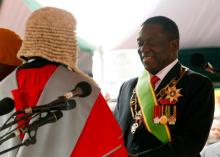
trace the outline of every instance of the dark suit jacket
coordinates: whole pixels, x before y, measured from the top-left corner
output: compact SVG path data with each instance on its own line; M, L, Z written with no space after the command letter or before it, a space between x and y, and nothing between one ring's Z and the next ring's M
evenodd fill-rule
M212 122L213 118L214 108L214 92L212 82L208 78L190 70L188 70L181 79L177 85L177 89L182 88L180 93L184 96L178 98L177 111L177 119L175 125L169 125L172 141L166 144L162 144L157 138L147 131L143 123L137 130L134 135L129 134L131 124L133 120L131 115L129 103L133 90L137 82L137 78L129 80L122 85L120 90L118 99L114 114L123 131L124 135L124 140L129 153L138 153L142 157L162 157L160 156L169 157L193 157L200 156L199 154L206 142ZM177 63L168 73L162 81L156 91L156 94L162 88L166 86L174 76L178 75L180 70L181 64ZM131 144L135 142L135 145Z

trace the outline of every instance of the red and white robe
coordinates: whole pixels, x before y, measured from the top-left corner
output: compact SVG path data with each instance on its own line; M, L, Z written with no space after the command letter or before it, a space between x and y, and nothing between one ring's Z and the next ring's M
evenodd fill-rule
M24 146L4 154L1 156L10 157L70 157L108 157L127 157L127 153L123 143L122 132L100 91L100 89L87 79L77 73L72 72L63 66L58 66L56 70L52 74L49 79L45 84L43 89L39 96L39 98L36 102L36 106L43 105L51 102L74 88L76 84L82 81L87 81L92 87L92 93L86 97L78 97L74 98L76 101L76 108L67 111L63 111L63 117L56 122L42 126L38 129L36 138L37 140L36 144L28 146L29 147ZM16 98L16 90L19 90L16 75L16 70L0 83L0 100L6 97ZM0 146L0 151L1 151L20 143L29 137L25 134L23 138L17 137L6 142ZM0 122L1 126L6 120L15 110L14 111L1 117ZM8 131L5 128L0 134L1 135ZM17 95L19 97L18 92Z

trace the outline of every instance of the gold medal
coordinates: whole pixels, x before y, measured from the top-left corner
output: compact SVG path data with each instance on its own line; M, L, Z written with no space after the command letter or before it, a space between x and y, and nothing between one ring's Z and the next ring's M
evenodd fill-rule
M163 125L167 124L168 120L166 116L164 115L162 115L159 120L161 125L162 123Z
M169 117L168 122L170 125L174 125L176 121L176 118L174 116L170 116L172 117Z

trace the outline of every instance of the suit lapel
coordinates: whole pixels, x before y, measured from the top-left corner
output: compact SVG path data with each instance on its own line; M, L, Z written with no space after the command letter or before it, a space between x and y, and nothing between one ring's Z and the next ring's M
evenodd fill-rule
M181 66L181 65L179 62L175 64L173 68L169 71L160 84L156 90L156 94L157 93L163 88L175 77L179 74Z

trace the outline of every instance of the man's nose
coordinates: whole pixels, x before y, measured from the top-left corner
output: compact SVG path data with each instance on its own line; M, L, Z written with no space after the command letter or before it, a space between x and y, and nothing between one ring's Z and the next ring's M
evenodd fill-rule
M149 44L145 43L144 43L141 48L141 52L144 53L146 53L150 51L150 47Z

